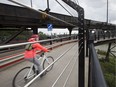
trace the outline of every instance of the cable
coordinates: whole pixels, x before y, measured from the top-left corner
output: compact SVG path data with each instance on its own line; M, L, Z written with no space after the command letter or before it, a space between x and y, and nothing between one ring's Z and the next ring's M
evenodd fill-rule
M78 50L79 50L83 43L84 42L82 42L79 47Z
M59 4L61 3L56 0L56 2L60 5L62 6L60 7L62 7L72 16L73 16L62 4Z
M56 0L56 2L62 6L71 16L71 17L75 18L74 17L72 14L72 13L69 12L61 3ZM75 19L73 20L76 20L77 24L78 22L81 23L79 20ZM77 2L76 4L78 5ZM75 10L75 9L74 8L74 10Z
M73 66L70 72L69 71L69 75L67 77L65 82L63 86L64 87L66 86L67 82L68 81L71 74L77 61L78 57L74 63ZM79 57L80 53L79 52L78 56ZM82 50L82 49L81 48L81 50Z
M72 1L73 3L77 5L78 7L79 5L76 3L73 2L75 1ZM81 23L78 19L78 21L75 19L77 22ZM75 10L77 9L72 8ZM71 6L70 5L70 7L71 7ZM81 7L82 6L80 6L80 7ZM73 15L73 17L74 17L74 16Z

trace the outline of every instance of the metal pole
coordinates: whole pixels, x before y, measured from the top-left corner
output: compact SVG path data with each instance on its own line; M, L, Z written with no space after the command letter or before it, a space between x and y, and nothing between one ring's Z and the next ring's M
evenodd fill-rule
M33 27L32 30L33 30L33 34L38 34L38 28L37 27Z
M107 18L106 21L108 25L108 0L107 1Z
M88 52L89 54L88 49L90 47L88 47L89 35L89 31L87 27L86 32L86 57L88 57Z
M70 0L61 0L63 1L74 9L78 12L78 19L79 23L78 21L79 31L79 48L80 46L79 51L80 52L79 59L79 72L78 79L79 77L78 82L78 87L85 87L85 42L84 38L85 40L84 33L85 29L84 28L84 9Z
M47 7L49 10L49 0L47 0Z
M78 87L85 87L85 75L84 77L85 71L85 42L84 37L85 39L84 34L84 9L80 9L78 19L80 21L79 24L79 35L80 33L79 38L79 47L80 47L82 43L82 46L79 50L80 53L81 48L83 49L82 50L79 56L79 75L78 73L79 77L79 82L78 80L79 84Z
M113 43L109 43L109 44L106 56L105 60L108 62L109 62L109 56L111 45Z
M32 4L32 0L30 0L31 4L31 7L33 7Z

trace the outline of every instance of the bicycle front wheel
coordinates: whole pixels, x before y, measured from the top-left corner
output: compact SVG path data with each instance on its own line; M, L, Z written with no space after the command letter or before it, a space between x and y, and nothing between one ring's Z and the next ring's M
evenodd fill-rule
M34 79L35 73L36 72L32 69L31 71L31 67L26 67L22 69L15 75L15 76L13 80L13 84L12 82L13 87L24 87L27 82L29 82L33 77Z
M53 61L54 63L54 60L52 56L48 56L44 61L43 64L43 68L44 70L47 66L48 68L48 64L49 66ZM50 66L46 71L48 72L52 69L54 64Z

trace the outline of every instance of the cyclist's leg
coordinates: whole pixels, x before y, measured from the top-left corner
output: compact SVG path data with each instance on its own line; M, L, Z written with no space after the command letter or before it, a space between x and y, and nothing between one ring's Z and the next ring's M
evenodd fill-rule
M43 70L41 65L40 64L40 63L37 58L38 57L35 57L33 62L35 62L33 63L37 66L39 73Z
M34 58L35 62L34 60L35 63L34 63L38 68L38 73L36 74L38 74L43 70L41 65L37 58L37 57ZM47 72L45 72L39 76L42 78L46 73Z
M39 72L39 74L42 70L42 68L40 64L40 63L36 57L34 58L26 58L26 60L28 60L30 62L34 63L36 65L37 69Z

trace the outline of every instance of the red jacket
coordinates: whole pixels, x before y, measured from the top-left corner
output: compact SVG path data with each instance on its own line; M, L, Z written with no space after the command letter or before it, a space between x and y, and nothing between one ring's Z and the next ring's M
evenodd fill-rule
M29 51L26 50L24 53L24 58L34 58L36 56L36 52L37 50L40 51L48 52L48 49L44 47L38 43L35 43L31 45L33 46L31 47L35 48Z

